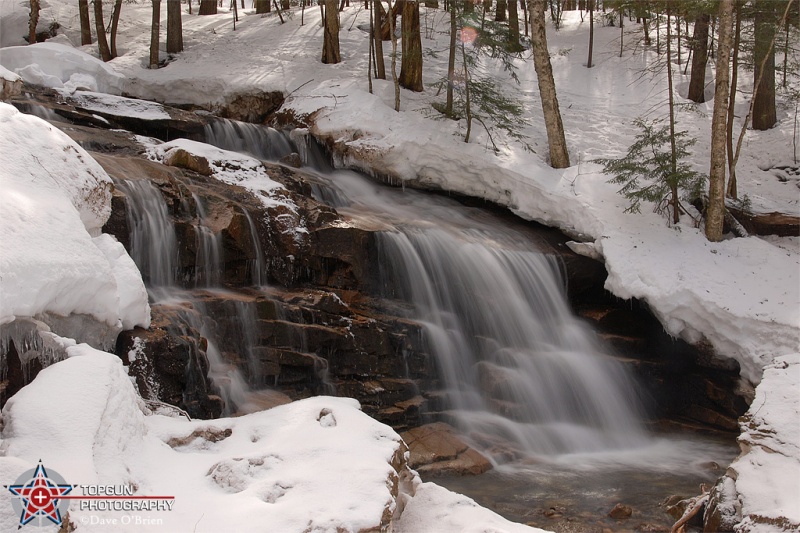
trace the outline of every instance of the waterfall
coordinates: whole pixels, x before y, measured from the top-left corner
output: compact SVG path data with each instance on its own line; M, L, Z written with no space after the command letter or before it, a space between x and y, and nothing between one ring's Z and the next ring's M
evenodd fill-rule
M562 290L563 285L555 261L535 251L502 249L487 239L464 231L454 235L439 229L406 228L401 231L381 233L382 264L389 265L386 282L403 298L413 303L445 385L452 416L463 431L479 440L495 435L527 454L550 455L618 448L642 443L635 393L622 368L602 353L590 333L571 313Z
M140 271L148 289L175 286L179 264L178 244L175 229L169 218L167 206L159 190L148 180L123 180L114 184L127 195L128 201L127 219L129 227L131 244L130 254Z
M195 203L199 222L195 227L195 234L197 242L197 247L195 265L195 287L211 287L220 286L223 266L222 257L222 235L214 232L204 223L207 219L207 214L200 197L193 193L192 196Z
M224 119L215 119L205 126L205 138L207 143L223 149L247 154L262 160L275 161L295 151L290 141L283 134L271 127Z

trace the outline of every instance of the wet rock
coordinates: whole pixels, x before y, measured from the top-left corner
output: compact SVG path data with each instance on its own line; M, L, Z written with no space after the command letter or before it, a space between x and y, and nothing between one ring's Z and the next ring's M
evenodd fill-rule
M191 170L205 176L211 175L212 173L207 159L201 156L197 156L189 153L185 150L178 148L167 151L164 157L163 164L167 165Z
M292 153L283 157L279 159L279 162L285 165L295 168L300 168L304 165L300 156L300 155L293 151Z
M468 445L455 433L455 429L442 422L425 425L400 434L407 444L410 452L409 465L423 475L435 476L453 474L457 475L478 474L485 472L491 468L491 463L482 455Z
M543 511L543 515L548 518L553 519L557 519L563 517L566 511L566 507L559 505L554 505Z
M0 100L8 100L21 94L23 85L23 82L21 78L17 76L16 78L11 80L0 77Z
M727 476L722 476L710 491L710 496L703 517L703 531L711 533L716 532L724 533L733 532L735 527L742 519L741 503L735 488L735 484L734 480Z
M608 516L614 519L627 519L631 517L633 511L630 506L618 503L609 511Z
M258 123L262 123L272 114L280 108L284 101L284 96L282 92L275 91L271 92L240 93L230 96L224 105L217 106L213 109L220 117L247 122Z

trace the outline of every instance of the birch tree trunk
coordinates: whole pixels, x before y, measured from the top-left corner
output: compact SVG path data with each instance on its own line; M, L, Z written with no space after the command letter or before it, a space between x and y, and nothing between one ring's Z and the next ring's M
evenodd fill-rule
M531 21L531 30L534 64L538 82L548 140L550 159L550 165L554 168L565 168L570 166L568 152L557 97L546 37L545 10L545 0L529 0L529 10Z
M720 0L719 17L718 44L716 62L716 73L714 107L712 118L711 145L711 159L709 177L709 200L705 223L705 234L709 241L717 242L721 240L722 236L725 208L724 203L726 159L726 133L727 111L729 95L729 67L730 55L733 44L732 26L733 10L733 0Z

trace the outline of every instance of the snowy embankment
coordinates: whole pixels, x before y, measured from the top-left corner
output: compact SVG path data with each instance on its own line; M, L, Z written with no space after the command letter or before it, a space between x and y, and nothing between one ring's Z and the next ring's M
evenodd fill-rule
M3 337L13 334L15 320L44 320L56 333L110 347L119 331L137 326L149 327L150 317L146 291L137 268L121 244L112 237L100 232L110 213L111 182L104 170L81 148L61 131L40 119L20 113L12 106L0 103L0 186L3 191L0 201L0 242L3 252L0 257L0 326L6 328ZM70 320L78 315L86 316L86 320Z

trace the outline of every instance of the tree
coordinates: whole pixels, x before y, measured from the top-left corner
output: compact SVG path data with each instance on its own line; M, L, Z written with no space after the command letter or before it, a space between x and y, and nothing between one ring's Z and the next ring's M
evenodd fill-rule
M112 58L106 35L102 3L102 0L93 0L94 6L95 25L99 50L102 61L110 61Z
M35 44L37 41L36 32L36 28L37 28L40 10L40 4L39 0L30 0L29 30L28 43L31 44Z
M122 0L115 0L115 1L112 13L111 36L110 37L110 51L112 58L116 58L118 55L116 45L116 40L118 29L119 21L121 13L122 4Z
M709 177L709 197L705 223L705 234L709 241L716 242L722 239L723 226L725 210L724 200L725 194L726 154L729 89L729 66L731 51L733 44L733 0L721 0L719 10L719 23L714 104L711 134L711 159ZM735 95L731 95L731 100L735 100Z
M513 53L520 52L524 49L520 42L520 32L517 0L512 0L508 2L508 46L507 44L508 51Z
M401 25L402 45L401 68L399 82L401 86L412 91L419 92L423 91L422 74L422 49L420 31L420 13L418 0L404 0L402 8L403 12Z
M708 59L708 43L710 15L706 13L702 13L695 18L694 31L692 41L692 64L690 82L688 92L688 98L693 101L699 103L705 102L705 83L706 67Z
M256 14L263 14L271 12L271 0L255 0Z
M592 68L593 43L594 33L594 0L588 0L589 16L590 21L588 53L587 68Z
M565 168L570 166L568 152L557 97L547 44L545 24L545 0L529 0L529 10L531 21L531 30L534 65L538 81L549 147L550 163L553 168Z
M625 156L617 159L597 159L592 161L603 165L603 172L613 176L608 182L623 185L619 191L631 202L624 212L639 213L643 202L655 203L655 211L669 215L671 210L673 223L677 223L674 213L680 210L681 193L690 199L698 197L701 193L705 177L692 169L690 165L682 161L689 155L688 148L695 143L697 139L688 139L685 130L675 133L673 127L669 125L659 126L659 120L648 122L638 117L634 122L641 130Z
M200 0L200 5L198 15L210 15L217 14L217 0ZM269 0L266 1L269 2Z
M755 0L755 7L754 62L755 66L754 73L754 106L752 118L752 128L758 130L765 130L773 127L777 121L775 97L775 66L774 43L776 36L776 13L774 7L776 3L772 0Z
M376 72L375 77L379 79L386 79L385 65L383 51L383 42L381 34L383 8L381 0L373 0L373 16L374 20L373 31L373 36L375 55Z
M159 68L159 45L160 23L160 0L152 0L153 9L152 10L151 38L150 42L150 46L149 69L155 69Z
M182 28L181 9L181 5L180 0L167 0L167 34L166 49L167 53L177 53L183 50Z
M339 25L337 5L336 0L325 0L324 4L325 8L322 62L326 64L335 64L341 62L340 48L339 43Z
M444 112L445 116L453 118L454 114L453 99L453 94L455 78L455 63L456 47L457 25L457 21L456 0L450 0L449 4L450 18L450 34L447 77L446 102Z
M88 4L88 0L79 0L79 13L81 32L81 45L92 44L91 23L90 20Z

